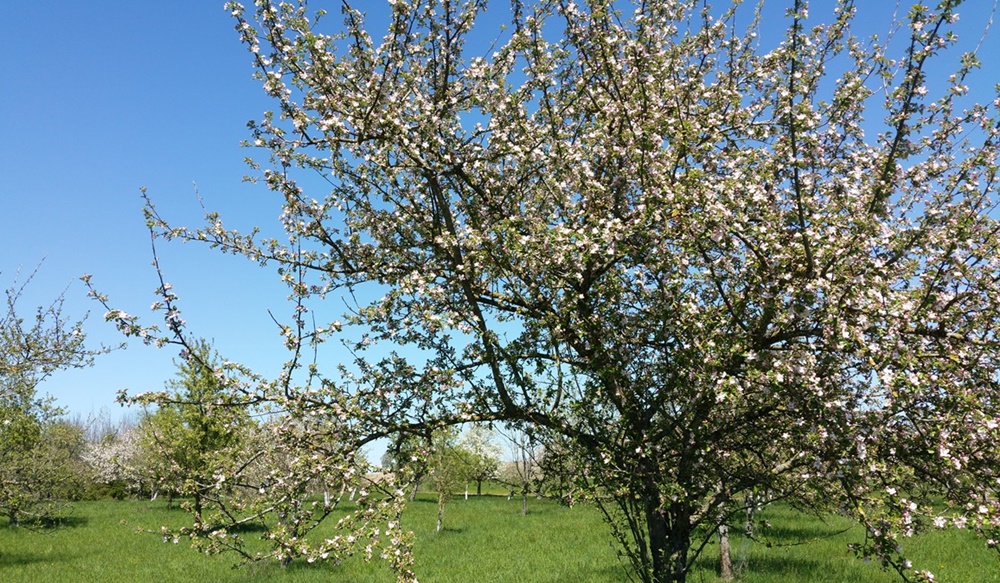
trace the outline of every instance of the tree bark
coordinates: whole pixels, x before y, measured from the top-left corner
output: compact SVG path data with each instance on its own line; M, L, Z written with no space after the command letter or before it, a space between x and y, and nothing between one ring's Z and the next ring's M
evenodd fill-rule
M647 528L649 539L649 559L652 579L649 583L665 583L676 580L683 583L683 579L668 579L668 563L667 558L668 536L667 520L663 512L658 506L658 498L652 498L647 495L645 503Z
M647 569L647 576L643 578L646 583L685 583L688 567L688 557L691 539L691 523L692 509L683 501L674 502L665 508L660 506L659 491L651 479L644 497L645 514L648 542Z
M719 537L720 563L720 578L725 581L731 581L734 577L732 565L730 542L728 527L725 523L718 526Z
M440 532L443 527L443 517L445 501L445 496L443 492L439 492L438 497L437 517L436 532Z
M202 523L202 509L203 511L202 497L201 493L195 490L194 495L194 504L193 508L195 517L198 523Z

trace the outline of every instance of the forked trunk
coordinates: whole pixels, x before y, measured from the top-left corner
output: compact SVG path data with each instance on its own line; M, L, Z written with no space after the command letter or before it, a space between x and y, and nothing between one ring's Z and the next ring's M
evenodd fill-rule
M648 555L643 554L647 562L644 579L646 583L685 583L688 566L688 556L691 540L691 508L682 502L671 503L666 509L659 506L659 497L646 495L645 508L648 542Z

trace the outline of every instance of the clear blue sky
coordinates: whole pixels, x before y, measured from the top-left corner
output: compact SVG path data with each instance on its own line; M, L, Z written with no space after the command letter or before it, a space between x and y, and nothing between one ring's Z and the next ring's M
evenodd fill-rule
M25 311L66 291L66 311L72 316L92 312L85 329L93 343L116 344L122 337L103 318L103 308L87 298L78 276L87 272L116 307L158 321L147 311L158 283L152 267L148 235L141 214L140 187L147 187L164 215L179 224L196 225L202 213L194 189L233 226L275 225L280 208L266 189L242 183L246 122L272 106L251 76L250 61L220 0L54 2L49 0L6 2L0 21L0 49L6 57L0 92L0 288L9 287L19 266L28 271L45 260L21 307ZM261 268L203 247L160 242L161 263L179 295L191 333L211 339L225 356L274 374L286 356L267 310L285 316L284 291L271 268ZM117 417L123 411L113 403L117 389L158 390L173 373L175 350L150 348L133 341L128 349L100 358L92 369L62 372L40 387L73 413L85 416L107 408ZM977 42L994 1L970 0L959 30L971 44ZM896 4L893 0L859 0L865 24L883 32ZM980 53L987 65L974 82L986 89L999 79L993 55L1000 55L1000 31L994 31ZM812 2L814 17L828 11L829 1ZM335 350L324 356L336 360ZM776 31L787 25L776 21Z
M0 95L0 273L0 287L9 287L19 266L26 272L45 260L21 305L22 313L66 290L65 311L72 316L92 312L85 328L93 343L115 344L123 338L103 318L104 308L88 298L78 276L93 273L93 281L119 308L158 321L148 312L158 280L152 267L149 237L141 213L140 187L147 187L164 214L184 224L197 224L202 213L194 190L236 224L271 223L279 215L266 189L241 183L247 152L239 142L249 135L244 124L271 106L252 77L249 55L241 44L221 0L48 2L6 2L0 22L0 49L7 56ZM160 249L164 269L179 293L191 332L214 340L226 357L257 363L266 371L276 371L285 357L266 310L283 315L284 290L270 271L198 246L163 243ZM41 387L73 412L85 415L108 408L121 415L113 400L117 389L158 390L173 373L174 349L152 349L132 340L128 349L98 359L94 368L58 374Z

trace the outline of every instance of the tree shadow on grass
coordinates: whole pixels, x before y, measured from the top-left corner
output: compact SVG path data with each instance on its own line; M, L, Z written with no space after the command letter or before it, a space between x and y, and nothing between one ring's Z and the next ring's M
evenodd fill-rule
M267 529L266 525L259 522L249 522L233 526L225 526L227 532L235 534L255 534L265 532Z
M855 523L837 524L823 521L819 518L811 518L809 523L789 524L784 520L757 530L750 545L760 548L776 548L806 545L840 537L862 527ZM744 544L745 540L742 533L731 527L731 532L735 532L733 539L733 544ZM717 535L713 534L706 548L718 547ZM704 531L699 529L699 538L704 535Z
M738 560L734 556L734 563L739 563L737 579L743 579L750 575L762 576L771 581L808 581L812 583L842 583L846 580L857 581L868 581L871 575L870 568L864 561L851 557L845 548L843 558L848 560L842 562L825 550L818 550L815 559L804 556L790 556L780 553L768 554L768 550L761 548L758 552L743 560ZM692 566L692 572L718 574L719 558L717 554L711 553L698 557ZM831 571L831 559L838 566ZM692 575L688 580L701 581Z
M85 526L89 524L89 518L80 516L75 516L71 515L69 516L55 517L41 521L38 525L43 529L50 530L65 528L76 528Z
M765 573L773 577L777 580L790 581L809 581L813 583L843 583L845 575L855 572L851 580L866 581L864 563L860 560L851 563L846 572L840 568L834 571L829 569L829 563L825 561L802 558L764 556L751 558L745 567L744 572L757 573Z
M844 583L839 579L839 575L834 575L832 579L822 579L822 561L795 557L783 557L757 556L751 558L744 564L738 566L740 573L740 579L749 574L766 575L769 580L782 581L808 581L818 583ZM719 560L718 556L708 556L702 555L693 563L689 580L698 581L702 580L695 573L718 574Z
M836 537L859 526L855 524L839 527L830 524L819 523L806 525L771 525L759 532L757 536L761 544L771 543L773 545L791 545L832 538Z
M79 516L69 515L64 516L48 517L39 519L21 522L17 524L4 523L0 528L12 529L21 529L40 533L44 533L66 528L74 528L86 526L89 522L89 518Z
M239 565L233 568L240 569L253 580L265 581L275 579L300 580L296 573L306 574L301 580L320 580L311 575L315 573L323 573L328 576L323 579L330 579L343 583L372 583L374 574L378 581L391 581L395 580L385 563L376 558L372 560L371 564L362 566L363 560L361 556L356 555L351 557L346 557L344 564L338 564L334 562L318 561L311 563L299 557L283 567L278 561L267 560Z
M47 557L28 555L20 553L0 552L0 571L7 568L21 567L48 560Z
M65 550L61 550L57 556L49 554L13 553L5 551L0 551L0 574L4 570L28 566L37 563L51 563L55 562L68 561L78 556ZM0 576L1 581L4 576Z

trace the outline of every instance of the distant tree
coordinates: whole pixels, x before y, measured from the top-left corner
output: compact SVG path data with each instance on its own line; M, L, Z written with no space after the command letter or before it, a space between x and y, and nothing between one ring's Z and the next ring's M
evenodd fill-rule
M516 491L520 493L522 502L521 515L528 515L528 495L537 491L543 476L540 465L545 450L542 443L538 430L530 425L522 426L512 425L501 433L507 442L509 452L512 460L506 465L507 469L503 477L504 481Z
M144 485L153 483L148 465L150 458L142 446L142 437L139 427L133 424L123 423L116 427L91 435L87 443L83 458L89 469L90 479L95 483L104 486L112 496L121 497L129 493L139 496L143 495Z
M432 485L437 497L437 514L436 531L440 532L443 528L443 522L445 506L448 500L470 477L471 459L470 453L459 444L457 433L453 427L446 427L437 430L433 433L426 454L428 478Z
M495 442L495 432L487 426L480 424L473 424L466 429L459 439L459 446L466 452L469 465L467 473L469 479L476 482L476 495L481 496L483 481L497 479L500 464L501 452L500 446Z
M70 424L58 421L63 411L54 405L52 398L37 395L38 385L58 369L88 367L94 356L104 351L85 348L82 320L69 322L62 313L63 297L59 297L46 307L39 307L27 318L19 314L17 305L33 275L6 290L6 302L0 317L0 511L7 515L10 524L37 523L55 517L65 501L79 485L78 464L84 436Z
M175 378L166 384L170 398L160 403L156 410L142 417L139 427L143 447L148 457L150 470L171 497L175 493L193 498L192 509L196 517L201 518L204 494L216 486L216 475L230 466L252 420L247 408L235 406L220 376L216 375L217 358L207 341L199 341L177 363L178 370Z
M39 457L39 465L47 465L53 469L52 474L56 483L50 490L51 499L77 500L84 494L89 478L89 473L84 458L87 444L83 428L64 417L60 417L51 423L46 424L42 435L43 453Z
M573 456L574 448L565 436L557 434L546 436L538 462L538 466L541 476L540 490L544 496L557 499L563 504L571 506L576 502L578 492L592 490L587 481L588 473L582 460Z
M82 451L85 444L82 433L77 426L59 419L33 420L29 417L17 416L12 420L5 412L0 412L0 422L5 425L0 431L1 448L10 448L0 454L0 472L4 473L0 481L0 506L6 514L10 525L39 525L58 518L66 503L79 497L83 492L86 482L85 466L82 461Z

